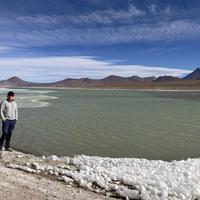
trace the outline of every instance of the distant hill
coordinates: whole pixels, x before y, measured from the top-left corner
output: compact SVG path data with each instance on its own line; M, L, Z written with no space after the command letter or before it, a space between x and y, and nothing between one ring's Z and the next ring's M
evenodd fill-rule
M68 87L97 88L133 88L137 89L160 88L165 88L169 89L171 88L178 89L180 88L191 89L191 87L194 89L199 89L200 87L200 68L198 68L189 74L185 77L181 79L181 78L170 76L151 77L146 77L142 78L138 76L123 77L119 76L113 75L108 76L102 79L79 78L79 79L68 78L63 80L49 83L39 83L29 82L21 79L21 78L14 76L6 80L4 80L0 81L0 87L34 87L32 86L41 87Z
M75 79L69 78L67 79L66 79L59 81L51 83L43 84L41 85L45 85L53 87L61 86L62 87L86 87L91 85L95 85L98 81L94 79L85 78Z
M132 81L135 82L151 82L157 78L153 76L151 77L146 77L142 78L138 76L130 76L132 77L128 77L127 79Z
M184 77L183 80L199 80L200 78L200 68L195 69L192 73L191 73Z
M70 78L55 82L52 83L42 84L44 86L50 86L55 87L59 86L66 87L96 87L107 86L117 84L124 84L129 83L129 84L133 83L142 82L150 82L156 78L154 77L149 77L141 78L137 76L125 77L118 76L114 75L110 75L102 79L94 79L86 78L74 79Z
M99 78L99 82L100 81L108 83L110 83L113 82L111 83L116 82L128 82L129 80L127 78L119 76L114 75L110 75L110 76L104 78L100 80Z
M163 82L176 81L180 81L181 79L177 77L169 76L161 76L159 77L153 81L156 82Z
M6 80L2 80L1 82L0 80L0 86L3 87L14 87L15 85L15 84Z
M125 83L130 82L128 83L135 82L150 82L154 80L156 78L154 77L146 77L142 78L138 76L124 77L112 75L109 76L103 79L99 79L99 81L108 83Z
M14 76L10 78L9 79L0 81L0 86L3 87L7 87L22 86L28 86L32 84L31 82L28 82L21 79L15 76Z
M0 86L2 87L6 87L6 86L10 87L15 86L35 86L54 87L95 87L106 86L110 84L112 85L114 84L139 83L147 82L149 83L156 79L156 77L146 77L142 78L138 76L124 77L114 75L110 75L102 79L98 79L82 78L76 79L68 78L60 81L49 83L36 83L25 81L16 76L9 78L10 79L0 81Z
M28 82L21 79L15 76L14 76L10 78L5 81L12 83L13 85L17 85L19 86L22 85L20 86L29 85L32 83L30 82Z

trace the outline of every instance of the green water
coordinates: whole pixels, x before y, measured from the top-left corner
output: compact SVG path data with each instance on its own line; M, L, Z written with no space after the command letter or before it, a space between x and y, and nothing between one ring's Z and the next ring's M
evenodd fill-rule
M50 102L49 106L44 107L24 108L20 108L20 118L12 138L13 147L24 151L31 152L35 154L46 155L54 154L59 155L67 155L71 156L77 154L117 157L129 157L170 160L177 159L184 159L190 157L200 157L200 93L196 92L139 92L128 90L56 90L45 95L50 96L55 96L59 98L55 99L47 99L43 101ZM27 101L19 97L18 101L21 106ZM25 96L31 94L23 94Z

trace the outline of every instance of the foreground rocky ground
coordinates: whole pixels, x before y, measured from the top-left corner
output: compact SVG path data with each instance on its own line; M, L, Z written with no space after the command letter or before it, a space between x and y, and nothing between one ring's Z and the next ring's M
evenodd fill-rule
M53 200L57 199L62 200L79 200L83 199L88 200L108 200L113 198L85 190L75 185L69 184L61 180L57 180L48 174L34 173L30 171L26 170L25 166L32 164L35 162L43 163L42 158L36 157L32 155L19 152L15 151L11 152L2 151L0 156L0 195L1 199L8 200L20 199L21 200Z

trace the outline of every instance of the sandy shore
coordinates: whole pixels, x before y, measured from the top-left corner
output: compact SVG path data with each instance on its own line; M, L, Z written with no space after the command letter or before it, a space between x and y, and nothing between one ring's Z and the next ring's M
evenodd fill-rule
M77 186L73 186L62 181L57 180L49 175L29 173L25 170L21 169L16 169L12 166L23 166L28 163L41 162L41 158L28 154L25 154L17 151L11 152L2 151L0 157L1 155L0 162L0 195L1 199L8 200L20 199L21 200L38 200L42 199L47 200L55 200L53 199L66 200L75 199L79 200L83 199L88 200L101 200L99 199L106 200L113 198L109 197L89 191L83 189Z

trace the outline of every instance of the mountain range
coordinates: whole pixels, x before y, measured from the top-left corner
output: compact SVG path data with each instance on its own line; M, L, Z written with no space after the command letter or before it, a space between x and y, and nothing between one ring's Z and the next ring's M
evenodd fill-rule
M193 83L192 85L195 85L195 82L199 87L200 85L200 84L198 80L200 80L200 68L196 68L193 72L182 78L175 77L171 76L163 76L157 77L157 78L153 76L151 77L146 77L142 78L138 76L124 77L113 75L108 76L102 79L98 79L82 78L76 79L68 78L60 81L49 83L40 83L30 82L23 80L18 77L15 76L10 78L9 79L0 81L0 87L120 87L134 87L140 87L138 88L145 87L157 86L174 85L185 85Z

